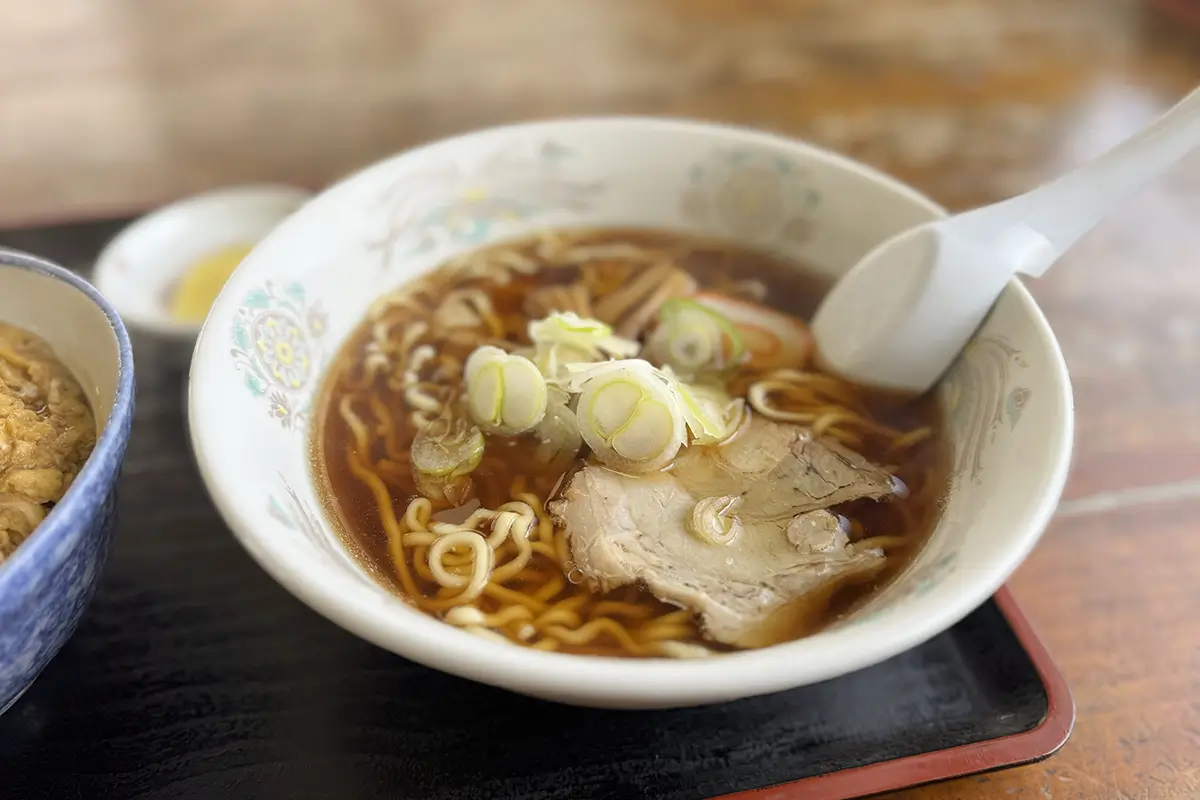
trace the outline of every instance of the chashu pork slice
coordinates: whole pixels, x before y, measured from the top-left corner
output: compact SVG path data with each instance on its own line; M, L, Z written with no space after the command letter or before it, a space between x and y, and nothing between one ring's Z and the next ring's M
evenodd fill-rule
M805 632L823 614L834 591L843 584L871 580L884 564L884 555L878 550L855 551L839 518L825 509L840 502L891 495L898 489L891 476L841 447L811 439L805 429L757 418L733 442L721 447L692 448L678 459L672 471L631 477L591 464L575 474L549 510L566 531L574 563L593 587L603 590L640 582L659 599L697 612L709 639L741 647L764 646ZM711 544L690 533L686 525L697 503L707 497L743 497L737 513L743 528L730 545Z
M755 414L746 426L735 438L720 447L688 447L680 453L671 471L689 491L702 497L739 496L743 501L740 515L744 518L787 519L804 512L831 507L859 499L877 499L907 492L900 481L856 453L829 439L814 439L808 429L794 424L776 422Z

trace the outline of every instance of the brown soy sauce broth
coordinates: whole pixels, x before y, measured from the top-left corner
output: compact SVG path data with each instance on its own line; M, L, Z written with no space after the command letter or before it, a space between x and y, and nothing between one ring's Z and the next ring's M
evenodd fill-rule
M936 434L911 449L903 463L889 463L886 453L864 447L861 454L876 464L890 468L907 485L918 490L906 500L877 503L863 500L834 510L852 519L857 537L903 533L913 543L898 555L889 555L887 568L868 584L842 587L832 598L828 612L815 628L788 632L784 639L802 637L850 612L898 574L922 546L935 526L948 475L950 459L938 405L932 397L906 398L856 387L855 394L876 420L904 432L929 425ZM313 444L313 464L327 514L356 558L377 579L404 597L393 567L386 536L373 495L346 467L346 453L356 446L337 404L360 377L373 326L365 319L343 344L325 378L318 402L317 424ZM828 280L776 256L713 240L656 231L625 229L560 232L582 246L624 242L665 250L708 291L723 291L738 281L755 280L766 286L765 304L808 321L830 285ZM511 499L509 487L520 475L527 489L546 499L562 476L562 470L546 472L533 458L533 443L523 438L488 437L484 460L475 472L478 498L484 507L495 508ZM526 344L522 304L529 290L553 284L569 284L580 276L580 267L569 265L542 269L531 275L514 274L510 283L498 286L482 283L498 315L511 321L512 337ZM388 486L395 515L401 517L410 501L419 494L412 477L401 468L389 473ZM439 268L413 282L427 287L436 299L463 283ZM404 408L404 397L379 378L365 388L353 387L358 394L373 392L380 401L398 412ZM674 610L638 588L628 587L617 592L620 597L663 612ZM416 431L397 412L392 451L407 449ZM370 439L370 461L389 458L386 439L377 428ZM515 242L523 255L537 260L537 238ZM601 646L585 646L562 651L606 655L623 654ZM437 587L418 581L422 589L431 592ZM493 246L513 248L513 241Z

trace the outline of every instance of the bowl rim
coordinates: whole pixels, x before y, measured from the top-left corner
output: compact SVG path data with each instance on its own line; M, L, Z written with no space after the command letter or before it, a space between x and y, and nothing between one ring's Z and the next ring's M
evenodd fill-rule
M290 211L280 214L276 224L283 221L314 196L314 192L301 187L279 182L266 182L219 187L181 198L151 210L121 228L104 246L95 260L93 279L98 290L106 296L117 298L112 304L118 309L121 294L113 289L135 282L121 277L116 267L116 256L165 220L175 218L189 230L188 234L211 239L206 228L197 226L194 217L198 212L215 211L234 214L247 204L256 205L294 201L296 206ZM165 312L145 314L126 307L120 312L131 328L171 340L191 341L202 327L202 321L183 322L172 319Z
M8 266L36 273L68 285L85 296L104 313L117 343L117 379L114 399L104 429L80 471L63 497L33 532L0 567L0 598L9 586L28 587L50 563L62 559L81 537L95 532L77 522L85 517L85 509L102 501L118 478L129 436L135 404L135 380L132 347L126 328L116 311L98 290L84 278L44 258L18 250L0 247L0 266Z
M350 632L385 649L450 674L523 693L584 706L659 708L699 705L753 696L814 683L868 667L916 646L952 626L993 595L1035 546L1054 512L1065 485L1074 442L1074 415L1071 385L1059 344L1028 290L1016 278L1008 285L1049 355L1050 390L1064 423L1049 444L1053 452L1050 476L1002 558L973 573L971 583L957 592L955 602L928 607L901 630L895 624L881 630L873 620L770 647L693 660L611 658L544 652L497 643L465 633L432 618L396 613L392 606L340 592L344 583L328 581L328 568L284 548L269 546L228 495L205 442L206 412L197 397L207 389L198 377L224 348L208 325L215 317L211 312L197 342L189 378L189 431L200 474L219 511L239 542L269 575L313 609ZM783 149L860 175L881 189L917 205L938 218L947 211L911 187L871 167L801 140L741 126L677 118L615 115L545 119L481 129L434 141L380 160L353 173L315 196L307 211L334 209L344 187L375 171L414 161L443 148L448 150L503 135L529 134L593 127L723 135L733 141ZM293 217L271 233L269 238L286 236L304 220ZM213 309L235 302L232 291L223 291ZM806 660L804 656L820 654L825 658Z

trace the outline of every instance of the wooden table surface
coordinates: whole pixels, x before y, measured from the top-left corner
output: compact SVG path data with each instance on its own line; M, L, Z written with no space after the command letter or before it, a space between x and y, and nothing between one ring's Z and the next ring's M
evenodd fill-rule
M92 2L0 0L0 225L115 213L220 183L271 178L318 185L393 150L465 128L532 117L585 112L631 112L694 116L754 125L812 139L881 167L958 209L1024 189L1107 148L1200 82L1200 34L1134 0L847 0L840 2L697 0L510 0L506 3L351 0L336 5L239 0L194 4L109 0ZM1077 442L1073 474L1057 519L1011 585L1073 686L1079 716L1075 733L1062 751L1045 763L905 792L896 797L1199 798L1200 781L1200 153L1127 203L1032 289L1062 342L1077 393Z

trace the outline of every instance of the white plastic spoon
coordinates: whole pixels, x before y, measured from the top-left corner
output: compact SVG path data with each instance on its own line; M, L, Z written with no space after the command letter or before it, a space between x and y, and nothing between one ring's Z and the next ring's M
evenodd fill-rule
M1200 91L1195 90L1148 127L1086 165L1026 194L907 230L878 245L837 282L816 313L811 327L822 367L867 386L917 393L930 389L970 339L1010 279L1017 273L1038 277L1115 206L1200 144Z

